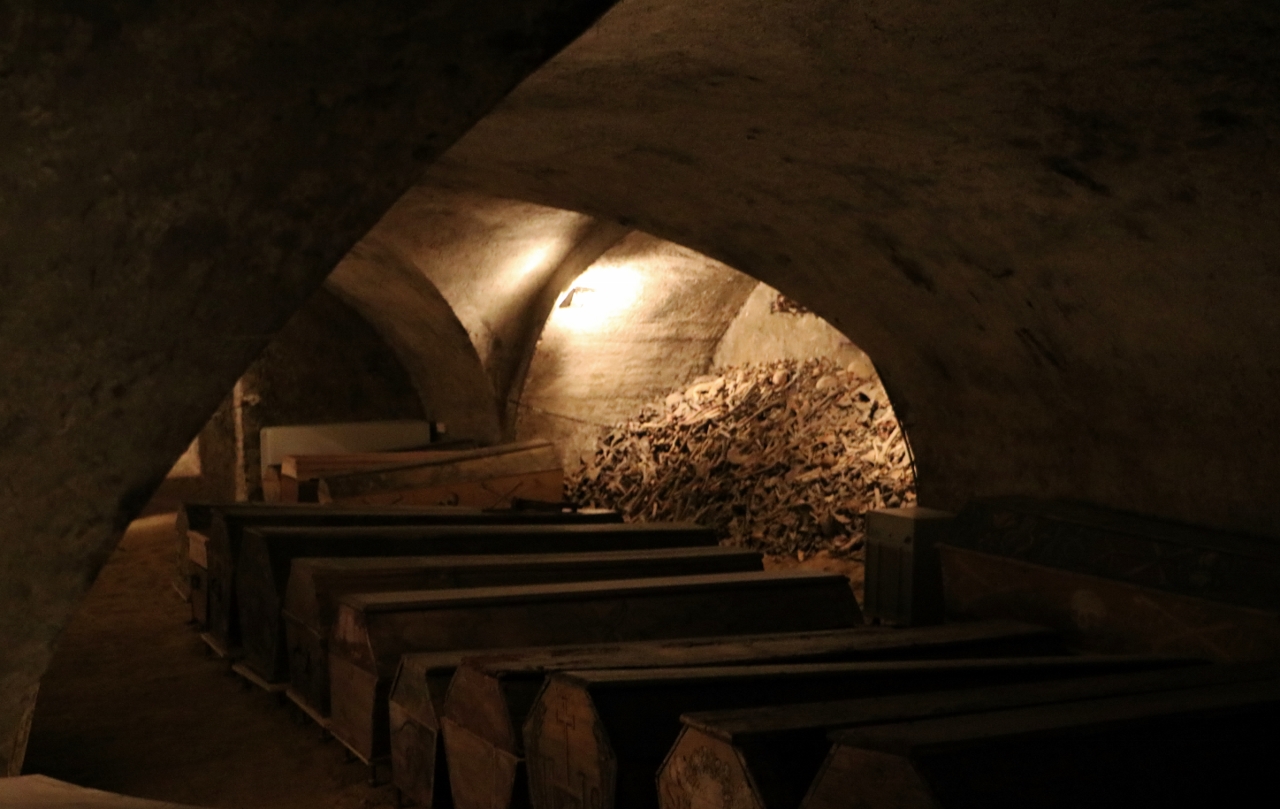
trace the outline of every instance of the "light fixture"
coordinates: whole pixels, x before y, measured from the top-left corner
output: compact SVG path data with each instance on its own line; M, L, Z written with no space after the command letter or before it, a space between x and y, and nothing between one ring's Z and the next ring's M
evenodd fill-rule
M588 304L595 291L594 289L587 287L575 286L564 296L558 308L568 308L575 305L580 306Z
M576 282L561 296L552 319L556 324L577 331L594 331L618 327L642 296L645 284L644 276L636 267L626 264L606 264L593 266L579 276Z

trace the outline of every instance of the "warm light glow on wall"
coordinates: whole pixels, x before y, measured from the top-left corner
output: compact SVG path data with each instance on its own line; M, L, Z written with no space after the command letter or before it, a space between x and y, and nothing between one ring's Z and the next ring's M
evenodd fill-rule
M596 265L581 274L558 300L551 316L555 324L579 331L589 331L617 327L640 298L644 288L644 278L639 270L629 265Z
M542 267L550 254L552 249L555 245L552 243L547 243L534 248L526 254L520 264L517 274L521 277L525 276Z

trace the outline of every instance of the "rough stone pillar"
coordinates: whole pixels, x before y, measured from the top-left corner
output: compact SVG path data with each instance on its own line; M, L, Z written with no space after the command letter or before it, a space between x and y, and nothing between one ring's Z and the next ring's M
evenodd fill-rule
M482 4L421 0L315 1L211 0L188 2L7 0L0 8L0 323L0 772L18 771L35 691L62 628L123 530L253 357L346 252L435 157L530 71L589 25L610 0L491 0Z

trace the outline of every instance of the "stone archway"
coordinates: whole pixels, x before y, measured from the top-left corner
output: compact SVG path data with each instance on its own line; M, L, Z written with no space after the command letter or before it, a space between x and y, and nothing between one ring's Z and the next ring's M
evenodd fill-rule
M0 331L0 572L0 640L0 773L17 771L37 684L61 628L123 530L253 356L425 166L530 71L587 27L610 3L606 0L517 0L473 6L392 2L292 4L227 0L196 6L19 3L0 11L0 98L7 158L0 172L0 269L5 299Z
M1273 418L1280 368L1273 346L1280 345L1276 155L1268 146L1280 130L1280 68L1274 58L1280 9L1255 3L1092 3L1032 8L998 0L943 9L929 3L819 2L802 6L722 0L682 4L622 2L592 31L535 74L445 156L432 172L489 191L616 218L739 268L813 309L873 356L917 452L923 504L955 508L975 493L1064 497L1229 529L1280 535L1272 493L1280 474L1280 423Z

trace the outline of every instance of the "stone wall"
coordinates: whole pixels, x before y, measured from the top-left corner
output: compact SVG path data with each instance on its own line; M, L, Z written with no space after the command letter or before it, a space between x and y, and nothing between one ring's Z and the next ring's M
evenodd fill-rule
M483 4L248 0L212 0L201 4L17 2L0 7L0 289L0 649L0 773L18 770L29 700L65 622L121 535L241 373L349 250L433 160L536 66L586 28L611 3L606 0L497 0Z
M621 241L567 287L542 330L518 404L517 437L554 439L568 468L577 467L583 452L591 452L601 427L626 420L642 405L707 372L715 348L756 283L730 268L694 252L638 232Z

